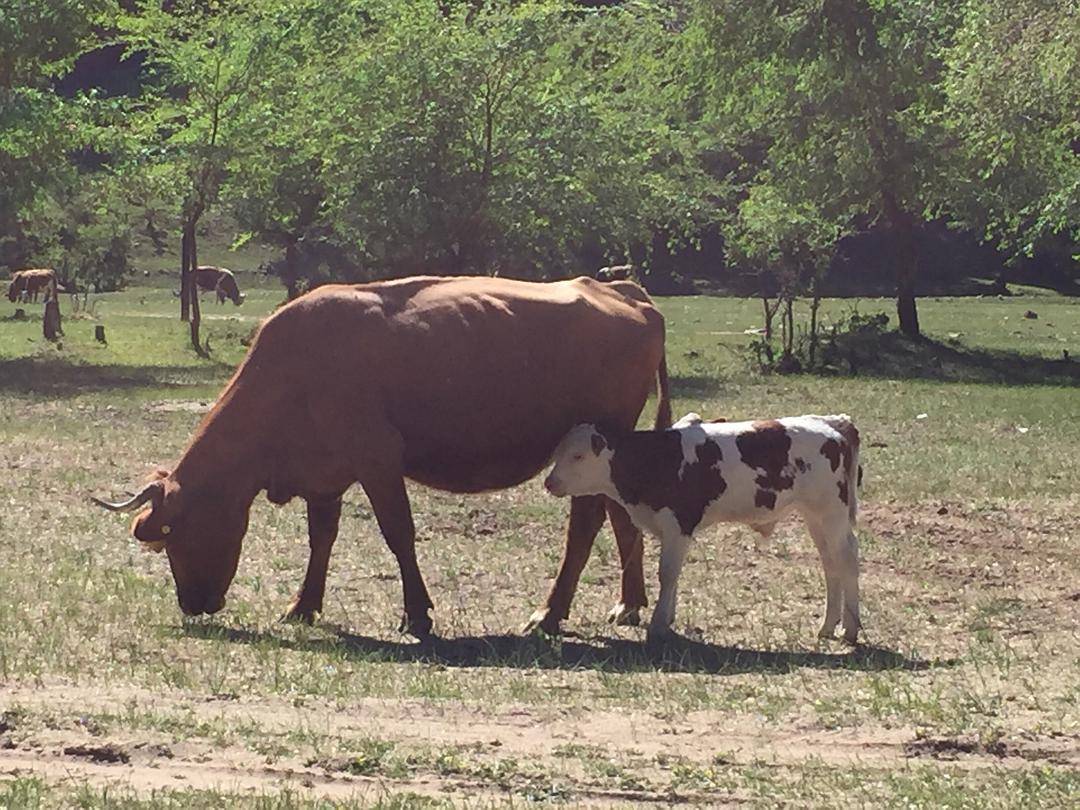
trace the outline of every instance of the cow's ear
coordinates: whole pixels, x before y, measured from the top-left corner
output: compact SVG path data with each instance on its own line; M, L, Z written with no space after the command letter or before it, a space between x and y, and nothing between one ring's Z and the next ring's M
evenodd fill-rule
M594 432L591 437L592 450L595 455L599 456L602 451L607 447L607 443L603 435L598 432Z

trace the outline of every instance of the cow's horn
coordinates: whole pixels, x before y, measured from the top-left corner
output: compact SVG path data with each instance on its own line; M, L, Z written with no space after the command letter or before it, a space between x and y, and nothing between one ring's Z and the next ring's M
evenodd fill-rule
M139 492L126 501L116 503L105 501L90 495L90 500L96 504L110 511L119 512L126 512L135 510L153 498L156 490L160 488L157 482L148 485Z

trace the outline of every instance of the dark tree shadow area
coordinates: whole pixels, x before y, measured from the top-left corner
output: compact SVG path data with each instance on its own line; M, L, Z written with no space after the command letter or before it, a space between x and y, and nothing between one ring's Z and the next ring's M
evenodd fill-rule
M272 646L301 651L345 655L354 660L372 663L424 662L450 667L476 667L566 669L583 669L619 673L660 671L664 672L736 675L742 673L785 673L804 668L867 671L903 670L916 671L956 664L951 660L922 661L878 646L862 645L840 652L798 651L765 651L722 646L678 637L662 648L653 648L638 642L613 638L546 638L534 635L488 635L448 638L431 637L422 641L377 639L325 624L322 628L334 634L334 638L293 640L270 632L228 627L208 621L185 621L180 632L187 637Z
M724 379L717 376L672 373L669 377L670 392L673 397L694 399L699 398L710 398L720 395L724 386Z
M141 388L181 388L204 384L223 384L225 374L233 369L234 365L220 362L204 366L173 366L85 365L56 360L37 358L20 358L0 361L0 392L23 394L39 394L60 398L98 391L116 390L120 391Z
M838 371L861 376L936 380L952 382L1016 385L1031 385L1036 384L1073 386L1080 385L1080 359L1064 355L1059 359L1049 359L1041 356L1015 352L972 348L957 342L944 342L925 337L913 339L894 331L882 333L864 344L853 342L839 349L833 361Z

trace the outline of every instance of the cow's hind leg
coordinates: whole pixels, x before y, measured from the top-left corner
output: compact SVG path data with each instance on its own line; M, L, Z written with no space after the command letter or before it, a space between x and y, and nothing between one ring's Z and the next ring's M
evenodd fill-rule
M806 522L822 562L826 584L826 598L825 613L818 635L822 638L832 638L842 617L846 579L851 569L851 555L845 549L850 526L845 514L841 518L840 514L823 518L816 516L806 516ZM855 604L856 616L858 611L857 572L857 556L854 565L856 581L855 588ZM847 636L847 626L845 622L845 636Z
M525 627L525 633L538 627L550 634L557 634L562 620L566 618L582 571L591 551L596 536L603 524L605 517L605 496L581 496L572 498L564 556L554 584L544 606L533 613Z
M310 556L303 584L282 618L312 623L316 614L322 612L328 565L332 548L338 534L341 509L341 497L325 500L308 499L307 510Z
M661 538L661 555L659 573L660 591L647 633L647 640L650 644L662 641L674 635L671 627L675 619L678 581L691 543L691 538L680 533Z
M405 613L400 628L420 638L431 634L432 623L429 612L433 605L419 570L415 547L415 529L404 481L401 476L361 482L369 498L381 531L388 546L398 562L402 580Z
M633 626L640 624L640 611L647 603L643 573L643 536L641 531L634 525L625 509L614 501L608 500L606 506L618 547L622 573L620 602L608 613L608 621L616 625Z

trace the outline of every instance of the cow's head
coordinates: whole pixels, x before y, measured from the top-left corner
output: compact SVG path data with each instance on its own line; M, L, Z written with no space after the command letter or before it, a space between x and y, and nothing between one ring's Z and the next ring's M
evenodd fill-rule
M21 293L20 284L21 279L17 277L11 281L7 293L8 300L13 303L17 301Z
M149 502L150 507L137 514L132 522L131 533L146 549L167 554L174 579L179 606L186 615L213 614L224 606L226 593L236 572L243 538L248 524L248 509L244 502L229 498L223 489L179 483L164 470L159 470L152 481L128 501L112 503L92 498L95 503L112 511L135 511Z
M562 439L553 456L554 466L544 482L545 488L556 497L609 494L614 490L611 479L610 460L613 454L609 441L594 424L582 424L575 427Z

